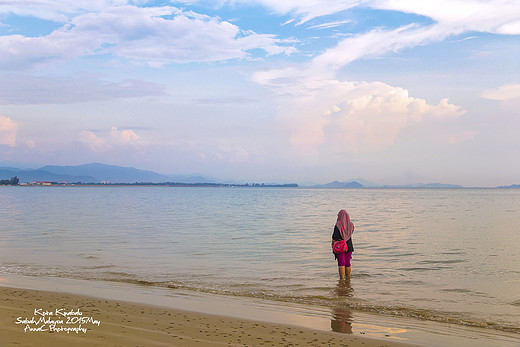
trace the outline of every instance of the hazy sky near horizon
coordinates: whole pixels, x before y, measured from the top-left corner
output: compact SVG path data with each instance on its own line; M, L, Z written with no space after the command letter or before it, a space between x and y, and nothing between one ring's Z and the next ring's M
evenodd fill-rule
M251 181L325 182L359 177L382 184L433 182L486 186L520 184L520 2L515 0L277 0L204 0L182 1L110 0L6 0L0 2L0 163L27 165L74 165L92 162L138 167L166 174L194 174Z

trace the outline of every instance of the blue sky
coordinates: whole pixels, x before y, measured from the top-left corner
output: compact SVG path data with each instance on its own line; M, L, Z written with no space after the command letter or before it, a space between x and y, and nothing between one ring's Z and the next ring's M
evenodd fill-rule
M520 153L520 5L517 1L445 0L426 1L390 0L298 1L294 0L174 1L117 0L39 1L0 1L0 165L72 165L97 162L148 169L167 174L198 174L246 181L323 182L361 177L382 184L433 182L486 186L520 183Z

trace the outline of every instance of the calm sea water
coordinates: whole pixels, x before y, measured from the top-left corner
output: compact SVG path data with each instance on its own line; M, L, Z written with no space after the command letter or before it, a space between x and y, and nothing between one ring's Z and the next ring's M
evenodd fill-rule
M272 301L293 302L327 307L418 318L520 333L520 190L479 189L445 190L362 190L247 188L97 187L0 187L0 273L36 276L50 276L122 282L239 296L264 298ZM338 285L337 267L330 249L330 240L338 209L347 208L356 227L353 237L355 249L352 261L352 277L349 283Z

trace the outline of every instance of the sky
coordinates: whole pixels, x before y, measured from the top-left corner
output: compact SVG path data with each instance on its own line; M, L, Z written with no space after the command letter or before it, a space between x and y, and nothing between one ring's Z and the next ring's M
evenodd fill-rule
M201 174L217 178L261 182L327 183L334 180L345 181L359 177L379 184L446 183L473 186L520 184L520 2L515 0L235 0L152 1L140 0L0 0L0 166L35 167L46 165L76 165L93 162L140 168L166 174Z

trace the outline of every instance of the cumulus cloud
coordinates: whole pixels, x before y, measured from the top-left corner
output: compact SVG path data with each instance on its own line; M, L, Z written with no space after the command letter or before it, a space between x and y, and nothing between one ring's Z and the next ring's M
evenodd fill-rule
M290 132L290 140L295 147L308 152L318 153L320 146L325 145L329 150L334 147L336 151L358 151L378 149L388 147L394 143L400 131L412 123L420 122L426 118L449 118L461 116L465 111L443 99L436 105L429 104L423 99L411 97L406 89L391 86L381 82L342 82L335 80L320 81L320 86L314 81L310 81L306 89L297 98L280 95L279 99L280 105L278 112L280 118Z
M141 137L132 130L130 129L119 129L115 127L112 127L109 132L99 135L92 131L86 130L82 131L79 135L80 142L85 143L93 152L104 152L112 150L116 147L135 145L139 145Z
M137 141L141 139L141 137L136 134L133 130L129 129L124 129L120 130L115 127L112 127L110 133L111 139L117 143L124 144L124 145L136 143Z
M157 7L139 7L127 5L103 8L96 12L83 13L75 16L61 28L43 37L28 37L20 35L0 36L0 65L11 67L25 67L35 64L58 61L82 56L100 54L111 54L128 60L143 61L153 66L158 66L173 62L181 63L190 62L208 62L249 57L248 50L261 49L268 55L293 52L294 48L271 35L244 31L235 25L217 18L180 10L171 6Z
M19 124L8 117L0 115L0 145L7 145L10 147L16 147L16 140L17 132Z
M520 84L514 83L503 85L496 89L483 91L481 96L486 99L494 100L503 101L520 98Z

